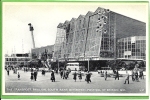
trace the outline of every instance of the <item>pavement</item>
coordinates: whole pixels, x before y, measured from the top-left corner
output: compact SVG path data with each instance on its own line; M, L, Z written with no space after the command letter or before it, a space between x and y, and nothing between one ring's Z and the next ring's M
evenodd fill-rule
M92 81L91 83L87 83L85 80L85 75L83 76L81 82L78 77L76 83L73 79L73 77L72 73L69 74L69 78L67 79L62 79L60 76L60 74L56 74L55 72L55 77L56 81L54 82L53 83L50 79L51 73L49 72L46 73L44 77L41 73L42 72L38 72L37 79L37 81L34 81L30 79L31 72L25 72L21 70L17 71L20 73L20 78L19 80L17 74L13 74L13 71L10 71L9 77L5 71L5 93L145 93L146 91L146 78L144 79L140 79L139 82L133 82L130 76L130 83L128 84L124 84L125 77L120 77L119 80L109 77L108 77L106 81L105 82L104 77L100 77L100 75L96 72L92 72L91 81Z

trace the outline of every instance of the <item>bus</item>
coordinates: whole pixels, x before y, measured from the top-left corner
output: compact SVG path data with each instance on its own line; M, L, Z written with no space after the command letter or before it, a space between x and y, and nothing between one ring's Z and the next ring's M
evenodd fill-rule
M68 70L69 69L72 71L79 70L79 63L77 62L70 62L72 63L67 63L66 69Z

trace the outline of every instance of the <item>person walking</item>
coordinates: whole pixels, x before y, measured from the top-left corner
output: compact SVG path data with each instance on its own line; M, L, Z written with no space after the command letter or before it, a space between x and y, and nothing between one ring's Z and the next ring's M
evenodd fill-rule
M63 76L62 74L63 79L65 79L66 72L64 68L63 72Z
M86 76L86 79L87 83L91 82L91 78L90 80L91 77L91 73L90 75L89 70Z
M136 71L135 74L135 80L138 81L139 81L138 75L138 71Z
M30 76L31 82L33 80L34 76L34 74L32 70L31 72L31 78Z
M115 79L116 81L117 77L119 81L119 73L117 69Z
M13 68L13 74L15 74L15 68Z
M80 81L81 83L82 77L82 73L80 71L78 75Z
M25 73L25 66L23 68Z
M31 72L33 72L33 68L31 68Z
M143 70L141 68L139 78L142 79L144 79Z
M144 79L144 74L142 69L141 74L141 79Z
M26 66L26 68L26 73L28 70Z
M127 80L129 85L129 74L127 70L126 72L125 81L124 83L125 85Z
M74 79L76 83L76 81L77 77L76 79L77 75L76 70L73 75L73 79Z
M66 75L67 72L64 68L63 73L63 79L67 79L67 73Z
M58 75L58 69L56 68L55 70Z
M135 81L135 74L133 69L132 72L132 81Z
M66 73L66 80L69 76L69 70L67 70Z
M61 79L63 76L63 70L61 70L60 73Z
M9 77L9 68L7 68L7 74Z
M55 78L54 71L52 71L51 76L52 83L53 82L55 82Z
M107 71L105 71L104 74L104 78L106 81L107 77Z
M37 78L37 71L35 69L34 74L34 79L36 82Z
M18 71L18 81L20 79L20 75Z

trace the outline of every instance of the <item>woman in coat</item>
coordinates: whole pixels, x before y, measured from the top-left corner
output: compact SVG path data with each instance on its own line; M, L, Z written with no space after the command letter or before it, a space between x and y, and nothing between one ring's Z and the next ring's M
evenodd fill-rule
M135 80L138 81L139 81L138 75L138 71L136 71L135 74Z
M82 73L80 71L78 75L80 82L82 79Z
M36 82L37 78L37 71L35 69L34 74L34 79Z
M63 70L61 70L60 73L61 79L63 76Z
M69 76L69 70L67 70L66 73L66 80Z
M66 72L65 68L63 71L63 79L67 79Z
M76 79L77 75L76 71L73 75L73 79L75 80L75 83L77 78Z
M52 71L51 76L52 83L53 82L55 82L55 78L54 71Z
M107 71L105 71L104 74L104 78L106 81L107 77Z
M9 68L7 68L7 74L9 77Z
M87 83L91 82L91 78L90 80L91 77L91 73L90 75L89 70L86 76L86 79Z
M133 69L132 72L132 81L135 81L135 74Z
M33 80L34 76L33 70L31 73L31 78L30 76L31 82Z
M117 69L115 79L116 81L117 77L119 81L119 73Z

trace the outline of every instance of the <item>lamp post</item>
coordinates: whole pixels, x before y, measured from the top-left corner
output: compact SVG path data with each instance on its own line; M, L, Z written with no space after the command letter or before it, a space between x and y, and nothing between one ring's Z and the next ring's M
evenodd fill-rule
M58 62L57 72L56 70L57 74L59 70L59 59L56 61L58 61L57 64Z
M89 68L89 66L91 58L88 58L88 71L90 71Z
M88 60L88 72L89 70L89 58Z
M59 58L57 56L56 60L57 64L57 69L59 69Z

